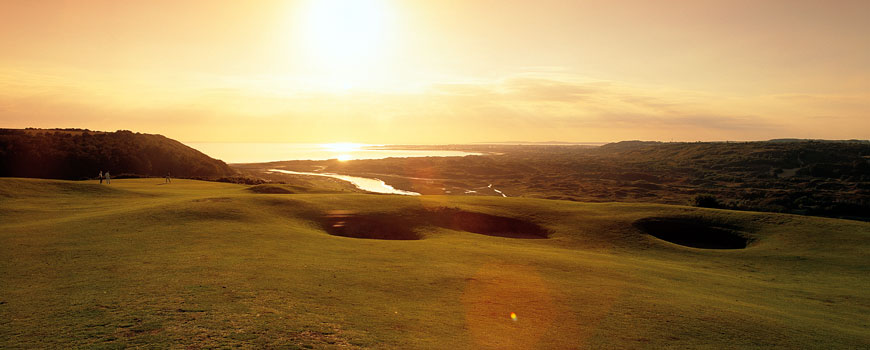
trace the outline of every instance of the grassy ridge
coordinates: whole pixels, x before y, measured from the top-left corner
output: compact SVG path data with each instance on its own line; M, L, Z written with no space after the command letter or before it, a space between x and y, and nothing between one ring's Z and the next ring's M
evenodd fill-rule
M235 175L235 171L222 161L214 159L177 141L158 135L135 133L130 131L104 132L74 129L0 129L0 177L28 177L79 180L96 178L99 172L109 172L115 176L164 176L170 172L177 177L218 178Z
M244 347L249 348L614 348L857 348L870 346L870 300L867 253L870 224L864 222L647 204L589 203L515 198L439 196L410 197L356 194L260 194L240 185L180 180L161 186L162 179L129 179L113 181L111 187L82 182L0 178L0 348ZM445 208L525 220L550 229L550 239L514 239L427 226L417 227L426 239L402 241L345 238L326 234L316 218L335 210L366 214L400 213L423 208ZM647 217L685 217L737 227L753 241L746 250L708 250L683 247L645 235L631 224Z

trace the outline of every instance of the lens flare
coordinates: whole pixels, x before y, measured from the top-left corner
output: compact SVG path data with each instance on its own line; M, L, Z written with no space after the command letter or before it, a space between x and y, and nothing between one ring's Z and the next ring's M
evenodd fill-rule
M511 321L512 319L515 323L517 321L517 317L516 313L512 312L510 314Z

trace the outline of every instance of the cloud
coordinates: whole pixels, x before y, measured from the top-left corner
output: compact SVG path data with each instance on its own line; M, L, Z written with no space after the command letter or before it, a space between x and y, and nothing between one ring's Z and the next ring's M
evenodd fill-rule
M501 83L501 87L506 94L512 98L519 98L527 100L534 100L544 102L564 102L569 103L583 100L602 91L602 85L593 83L580 84L541 78L520 77L522 78L510 78Z
M575 82L542 78L507 78L493 84L455 84L434 86L438 96L448 104L465 103L454 107L478 113L466 114L464 118L477 118L503 122L513 122L520 126L536 124L559 128L655 128L686 128L730 131L753 130L776 130L779 124L756 115L741 113L730 114L715 110L704 103L705 96L689 92L647 93L640 89L611 82ZM451 94L457 100L450 100Z
M126 79L102 79L82 80L80 75L0 72L0 127L81 127L110 130L126 129L156 132L189 141L279 141L312 142L341 140L381 143L431 143L518 140L614 141L624 139L764 139L794 136L824 138L868 138L859 131L870 129L864 114L870 98L865 96L809 95L726 96L573 77L558 73L526 73L495 80L460 83L432 83L427 89L403 92L368 90L327 91L307 90L286 80L273 86L268 79L224 79L201 77L173 82ZM837 126L826 125L820 115L832 116L827 121L837 120Z
M585 126L594 125L600 127L618 125L635 128L657 128L683 129L690 128L729 131L741 131L776 130L780 125L764 121L758 117L748 116L708 115L674 115L665 117L660 115L634 115L622 114L601 116L587 123L580 124Z

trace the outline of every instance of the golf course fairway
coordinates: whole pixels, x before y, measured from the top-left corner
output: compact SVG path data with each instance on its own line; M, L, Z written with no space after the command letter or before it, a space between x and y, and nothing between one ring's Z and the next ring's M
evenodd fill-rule
M854 349L870 347L870 222L650 204L589 203L521 198L313 193L299 194L259 193L244 185L177 179L166 185L163 179L113 179L110 185L95 182L4 178L0 180L0 348L167 349L171 348L362 349Z

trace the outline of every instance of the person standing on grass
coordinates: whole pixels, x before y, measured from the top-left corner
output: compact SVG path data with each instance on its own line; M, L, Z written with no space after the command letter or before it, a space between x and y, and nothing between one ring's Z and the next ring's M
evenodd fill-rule
M102 184L103 182L103 180L104 176L102 171L100 170L98 177L99 179L99 183Z
M105 174L106 183L109 184L110 184L110 180L111 180L109 171L108 170Z
M165 183L171 183L171 175L169 171L168 170L165 178Z

